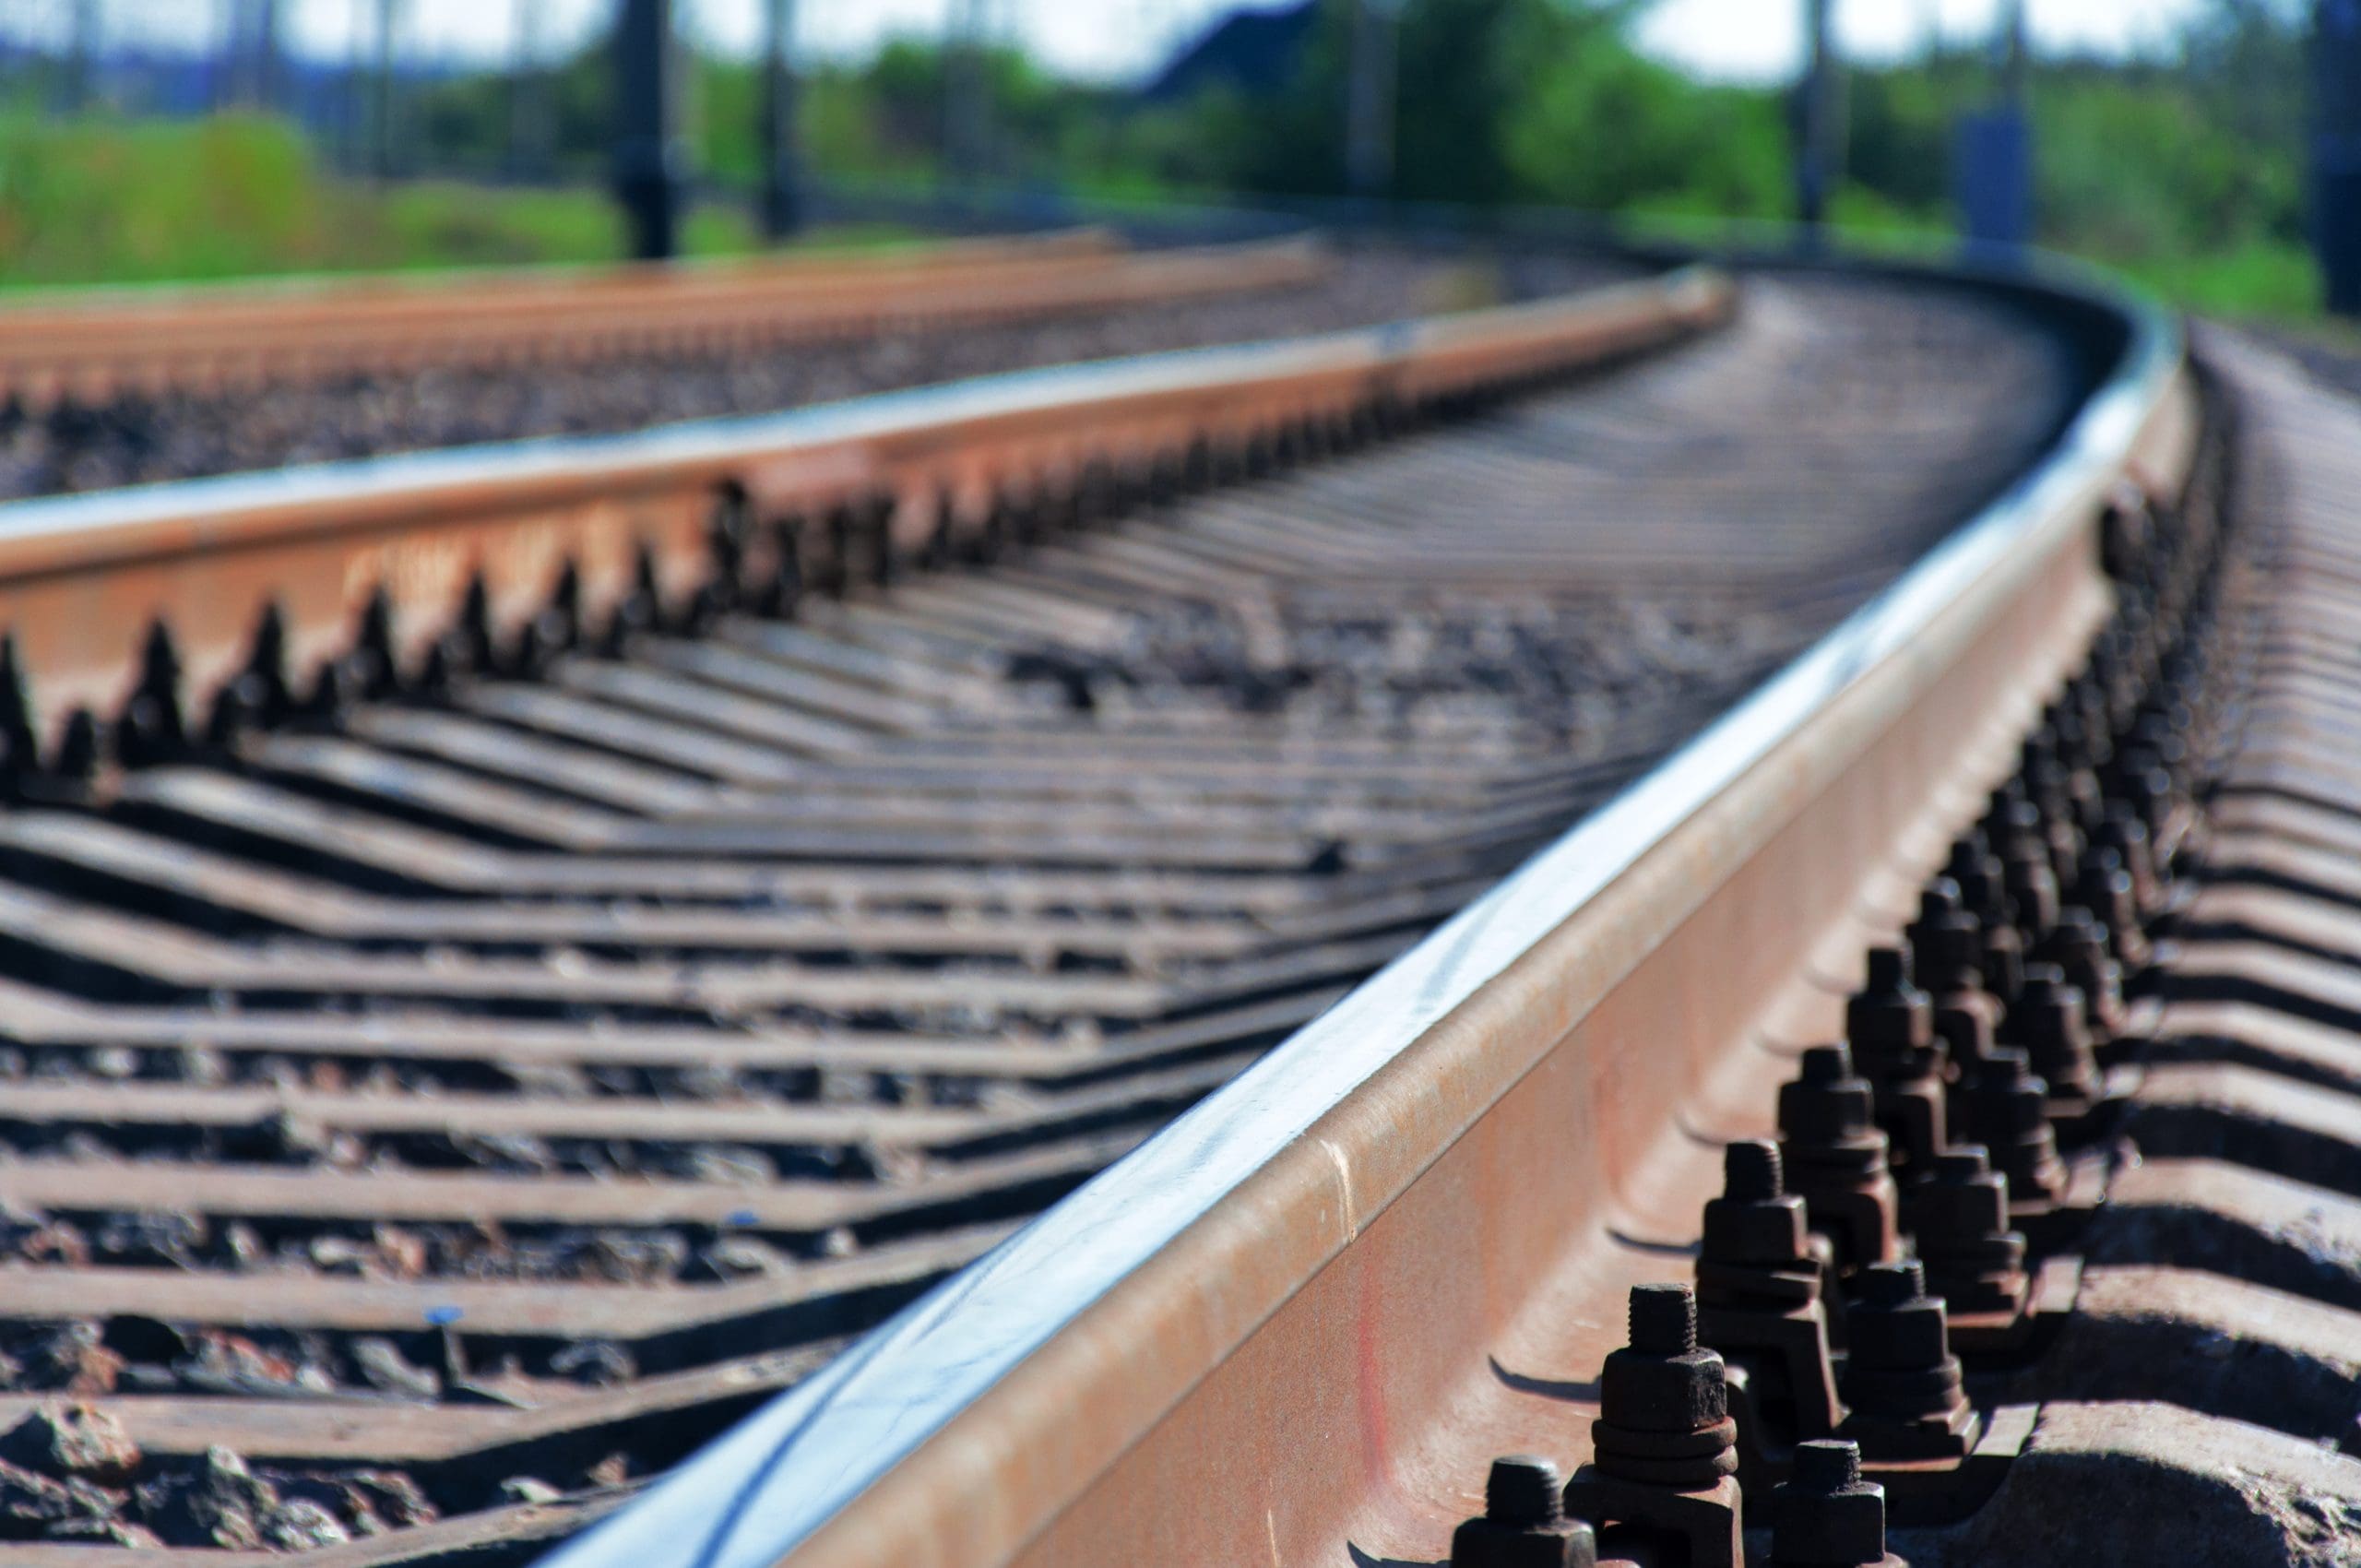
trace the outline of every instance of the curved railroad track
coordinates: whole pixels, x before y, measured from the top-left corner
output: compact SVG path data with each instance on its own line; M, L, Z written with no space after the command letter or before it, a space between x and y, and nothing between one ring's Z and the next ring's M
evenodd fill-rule
M536 436L624 432L686 419L751 414L1028 367L1339 329L1634 274L1631 266L1605 258L1441 254L1382 246L1333 249L1299 240L1131 250L1093 231L1037 240L957 242L888 251L703 263L665 269L564 270L193 289L96 291L0 309L0 496L78 492Z
M1786 1507L1782 1562L1869 1561L1794 1444L1832 1429L1858 1441L1912 1562L2130 1561L2191 1510L2225 1562L2332 1551L2347 1506L2338 1318L2361 1294L2337 1256L2356 1162L2341 1136L2348 792L2335 774L2348 410L2229 340L2200 388L2169 322L2073 288L1909 274L1688 272L1554 302L1287 343L1098 365L730 424L28 504L0 512L0 622L9 627L8 809L0 813L0 1554L302 1552L322 1562L516 1560L630 1504L566 1550L572 1562L1439 1562L1497 1452L1558 1462L1606 1560L1708 1562ZM1703 1278L1712 1370L1686 1427L1609 1374L1627 1289ZM1826 1237L1773 1259L1757 1219L1698 1222L1731 1144L1728 1197ZM1934 1354L1904 1254L1951 1296L1965 1375ZM1991 1181L1943 1150L1943 1112L2015 1180L2012 1251ZM1782 1206L1753 1138L1776 1132L1809 1211ZM1582 1535L1520 1514L1511 1472L1493 1536Z

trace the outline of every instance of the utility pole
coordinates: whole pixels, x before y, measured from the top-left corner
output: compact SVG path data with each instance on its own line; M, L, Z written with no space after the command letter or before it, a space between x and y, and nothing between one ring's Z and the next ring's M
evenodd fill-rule
M538 178L548 174L555 145L552 94L543 32L546 12L545 0L514 0L510 88L509 168L512 177Z
M1353 0L1347 88L1346 139L1347 190L1357 198L1375 201L1389 195L1394 180L1398 20L1392 0Z
M761 208L765 233L775 241L793 234L801 223L801 188L797 125L797 84L793 66L791 44L795 10L793 0L764 0L764 71L760 132L765 167Z
M251 43L252 106L267 112L279 101L279 0L254 0Z
M613 158L614 187L630 229L631 255L641 260L667 260L676 254L682 158L676 133L677 70L670 0L623 0L613 45L617 116Z
M65 91L66 112L78 113L89 108L97 96L94 82L99 56L99 27L98 0L72 0L68 60Z
M1829 199L1841 172L1844 156L1845 118L1844 85L1832 35L1832 0L1805 0L1808 54L1805 77L1800 87L1796 126L1797 147L1796 176L1798 220L1809 230L1823 226Z
M2026 113L2029 52L2027 30L2026 0L2010 0L2004 14L2004 23L2002 97L2006 109L2022 120Z
M2318 0L2313 39L2312 231L2329 312L2344 316L2361 316L2361 0Z
M978 179L985 172L990 90L985 60L985 0L961 0L952 36L945 40L943 65L944 84L943 166L946 177L963 184Z
M392 180L400 170L399 105L396 72L396 39L402 0L375 0L375 64L373 87L374 166L378 180Z

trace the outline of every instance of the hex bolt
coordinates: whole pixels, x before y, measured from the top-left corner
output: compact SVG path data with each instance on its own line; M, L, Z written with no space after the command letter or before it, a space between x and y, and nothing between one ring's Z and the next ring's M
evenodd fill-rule
M1935 1032L1933 1004L1928 994L1913 984L1909 949L1880 946L1868 953L1868 985L1847 1001L1846 1036L1857 1063L1874 1087L1874 1118L1894 1142L1895 1163L1905 1172L1923 1170L1946 1144L1944 1072L1947 1053Z
M2021 935L2028 946L2036 946L2047 937L2055 923L2061 898L2054 869L2047 859L2046 847L2039 840L2026 839L2019 849L2004 861L2004 885L2012 905L2019 912Z
M2115 956L2108 929L2086 908L2078 903L2067 905L2042 956L2060 968L2067 982L2082 994L2084 1029L2094 1051L2112 1041L2123 1024L2122 968Z
M1956 842L1945 873L1960 889L1963 909L1978 921L1983 951L1979 966L1987 988L2004 1002L2012 997L2022 978L2023 943L2015 926L2017 912L2005 888L2003 866L1981 829L1973 829Z
M1718 1294L1707 1285L1703 1271L1709 1267L1731 1272L1730 1282L1743 1297L1749 1285L1761 1286L1774 1300L1793 1301L1795 1292L1779 1284L1753 1279L1751 1275L1770 1273L1804 1274L1816 1283L1818 1265L1808 1243L1804 1200L1785 1191L1779 1146L1766 1140L1740 1140L1725 1147L1725 1193L1705 1204L1701 1250L1701 1299L1714 1300Z
M2005 1042L2024 1047L2031 1065L2047 1084L2052 1105L2066 1114L2079 1113L2101 1094L2087 1027L2084 993L2066 980L2063 971L2054 964L2029 965L2025 984L2016 1003L2009 1010L2002 1033Z
M2161 762L2155 750L2142 743L2126 750L2118 795L2147 830L2153 848L2158 833L2177 805L2178 787L2168 767ZM2155 868L2160 876L2169 872L2169 863L2160 859Z
M1588 1524L1567 1517L1562 1505L1560 1476L1553 1463L1533 1455L1509 1455L1495 1459L1487 1480L1485 1514L1463 1522L1454 1532L1450 1561L1452 1568L1596 1568L1596 1536Z
M2058 906L2058 867L2061 863L2070 868L2081 846L2074 844L2060 861L2053 834L2054 822L2023 792L2023 785L2013 780L1994 794L1984 826L1992 852L2001 862L2003 889L2015 912L2017 925L2028 946L2039 942L2054 921Z
M2073 892L2073 903L2088 912L2106 934L2109 955L2126 970L2144 965L2151 956L2143 927L2141 897L2137 879L2128 868L2123 851L2107 840L2122 824L2118 818L2104 821L2083 858Z
M1859 1445L1845 1440L1815 1440L1797 1445L1791 1479L1775 1488L1773 1497L1773 1568L1871 1568L1886 1560L1884 1488L1861 1478Z
M2055 1202L2064 1191L2067 1179L2047 1112L2048 1085L2032 1071L2026 1052L2016 1048L1996 1046L1989 1051L1964 1093L1964 1130L1990 1151L1992 1161L2006 1178L2012 1201L2020 1205Z
M1961 1364L1950 1348L1945 1301L1926 1293L1922 1264L1914 1259L1866 1267L1856 1277L1856 1298L1848 1313L1849 1354L1839 1384L1850 1410L1841 1431L1861 1443L1864 1454L1880 1460L1959 1457L1971 1448L1977 1418L1964 1396Z
M1692 1292L1688 1288L1673 1285L1634 1287L1628 1301L1629 1348L1652 1356L1682 1357L1696 1351L1696 1328Z
M1698 1333L1704 1344L1756 1372L1776 1374L1774 1385L1750 1379L1750 1391L1784 1396L1777 1403L1792 1413L1786 1438L1825 1436L1841 1419L1830 1351L1829 1324L1821 1293L1821 1263L1809 1245L1804 1202L1785 1192L1778 1145L1764 1140L1741 1140L1725 1147L1725 1193L1706 1204L1697 1272Z
M1957 885L1945 876L1930 883L1921 900L1921 918L1910 929L1916 972L1933 1000L1932 1027L1950 1062L1969 1072L1989 1048L2000 1004L1984 987L1985 951L1980 925L1959 903Z
M1913 982L1914 966L1909 948L1880 946L1868 952L1866 985L1847 1001L1846 1036L1857 1067L1874 1082L1887 1076L1916 1077L1934 1064L1926 1059L1935 1051L1930 998Z
M2065 744L2058 727L2062 709L2054 702L2045 712L2044 720L2024 735L2019 745L2019 780L2024 796L2047 811L2064 800Z
M1566 1489L1567 1512L1596 1526L1618 1524L1674 1537L1692 1568L1739 1568L1743 1559L1735 1423L1728 1413L1725 1362L1717 1352L1698 1346L1696 1298L1688 1285L1642 1285L1630 1297L1631 1344L1608 1355L1600 1378L1600 1415L1592 1427L1594 1456Z
M1935 946L1937 931L1964 922L1972 927L1974 921L1964 914L1959 885L1947 875L1930 878L1921 890L1917 917L1905 927L1904 937L1912 955L1914 976L1931 992L1944 988L1939 981Z
M2012 1319L2023 1311L2029 1286L2024 1270L2027 1239L2011 1227L2007 1178L1991 1169L1987 1149L1976 1144L1947 1149L1934 1163L1926 1181L1905 1193L1904 1211L1916 1238L1928 1291L1944 1299L1952 1316L2003 1314Z
M1804 1197L1811 1227L1829 1236L1841 1265L1849 1268L1898 1256L1895 1183L1888 1168L1890 1139L1875 1123L1875 1092L1869 1082L1855 1074L1849 1051L1843 1045L1809 1047L1801 1055L1798 1076L1779 1089L1778 1112L1782 1158L1789 1188Z
M2093 840L2094 849L2112 850L2119 857L2121 866L2131 882L2135 911L2143 917L2154 914L2162 906L2164 897L2152 851L2152 837L2148 825L2128 801L2112 800L2107 804L2106 814Z
M1596 1468L1631 1481L1681 1490L1707 1487L1736 1470L1735 1427L1728 1420L1723 1360L1717 1352L1698 1346L1696 1303L1690 1285L1635 1286L1630 1295L1630 1345L1608 1355L1602 1371L1600 1416L1593 1427Z

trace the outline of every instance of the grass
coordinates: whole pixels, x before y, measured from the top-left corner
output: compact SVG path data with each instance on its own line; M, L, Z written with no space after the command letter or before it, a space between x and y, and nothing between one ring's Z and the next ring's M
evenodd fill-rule
M322 171L301 136L285 124L258 118L219 117L196 121L39 120L21 115L0 118L0 289L211 279L275 275L600 262L623 257L625 237L613 203L599 189L496 188L424 180L386 187L338 180ZM750 216L736 208L709 207L694 211L683 225L682 250L693 255L743 255L764 244ZM882 245L907 238L901 230L875 226L814 232L808 242L832 247Z
M338 180L322 170L301 134L281 121L235 116L173 122L88 117L65 122L18 113L0 116L0 289L314 273L601 262L622 256L624 238L613 204L598 189L493 188L425 180L385 188ZM2304 324L2320 321L2317 274L2306 251L2287 242L2248 239L2200 253L2126 246L2119 229L2110 243L2066 232L2045 235L2045 243L2118 269L2183 308L2236 318ZM1940 251L1952 243L1944 218L1892 208L1857 185L1838 192L1831 217L1852 234L1903 252ZM708 206L694 212L684 224L683 249L694 255L743 255L763 242L743 210ZM1730 231L1687 202L1628 215L1631 232L1700 238ZM881 226L819 232L810 242L835 246L885 244L910 238L907 232Z
M2104 256L2097 259L2145 285L2160 296L2193 312L2230 318L2315 325L2323 319L2319 276L2309 252L2301 246L2257 240L2223 252L2210 254Z

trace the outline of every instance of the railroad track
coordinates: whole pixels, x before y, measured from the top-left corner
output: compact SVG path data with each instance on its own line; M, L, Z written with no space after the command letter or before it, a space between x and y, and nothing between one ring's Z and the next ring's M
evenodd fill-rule
M585 276L475 275L429 285L333 284L207 291L108 311L84 304L53 321L33 307L0 312L0 496L68 493L548 435L626 432L685 419L753 414L1010 370L1347 328L1631 275L1621 264L1520 255L1487 260L1370 247L1335 251L1299 241L1128 252L1083 234L1074 241L973 243L919 248L855 263L794 259Z
M2166 323L2137 316L2113 374L2046 464L1714 729L1099 1182L557 1559L580 1568L661 1550L699 1563L907 1562L2331 1562L2349 1557L2361 1513L2354 1425L2354 962L2349 624L2361 413L2238 342L2211 342L2201 390Z
M1624 1289L1684 1276L1726 1140L1761 1134L1801 1044L1840 1032L1862 952L1895 932L2118 594L2136 605L1984 844L2166 846L2140 1002L2106 1026L2112 1094L2056 1111L2074 1179L2027 1208L2026 1301L1963 1313L1978 1434L1963 1463L1870 1450L1903 1528L1965 1514L1929 1550L2017 1550L2047 1479L2152 1431L2103 1405L2157 1258L2237 1274L2230 1211L2142 1222L2113 1137L2216 1139L2269 1086L2167 1074L2205 1056L2148 992L2201 994L2203 932L2272 913L2189 885L2223 852L2186 803L2236 729L2214 709L2254 641L2201 636L2214 599L2269 592L2210 572L2238 439L2200 410L2165 327L2036 292L1803 277L1727 284L1690 274L1578 300L1304 344L1097 368L719 431L16 507L0 577L20 704L5 723L18 805L1 814L1 1342L12 1360L0 1515L20 1552L308 1550L323 1562L511 1559L605 1514L769 1395L792 1390L572 1550L582 1560L1439 1562L1493 1452L1582 1461ZM1857 1131L1799 1091L1787 1163L1848 1247L1801 1266L1855 1328L1850 1402L1893 1273ZM1752 1520L1787 1464L1799 1362L1730 1342ZM1953 923L2003 956L1999 900L2024 891L2034 957L2103 963L2013 857ZM1928 1089L1857 1037L1922 1217ZM2000 1030L2070 1065L2073 1039L2024 1034L2070 1004L2038 969ZM1940 1016L1996 1021L1955 963ZM2027 1099L1972 1072L1962 1121ZM2024 1348L2082 1333L2074 1386ZM2267 1455L2319 1496L2345 1460ZM1606 1550L1670 1560L1623 1512ZM2213 1440L2171 1428L2146 1476ZM2326 1361L2323 1323L2269 1343ZM987 1252L880 1335L862 1332ZM1604 383L1555 383L1654 349ZM2249 1332L2217 1292L2213 1330Z
M1296 242L1137 254L1102 232L1079 231L1042 237L944 243L867 251L810 253L689 264L468 272L412 279L386 276L181 287L134 287L29 295L0 312L0 395L38 408L63 401L94 405L129 392L232 391L356 375L379 380L429 367L581 363L730 346L772 348L884 336L921 327L1006 321L1315 280L1329 262Z

